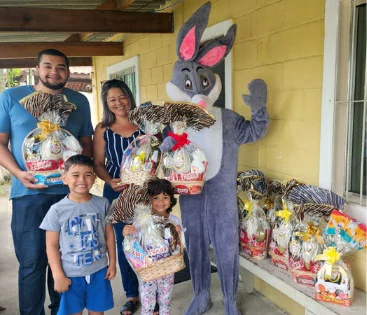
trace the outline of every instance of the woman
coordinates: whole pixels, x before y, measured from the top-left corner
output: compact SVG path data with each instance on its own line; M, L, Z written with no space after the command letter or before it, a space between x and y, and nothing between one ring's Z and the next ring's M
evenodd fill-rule
M113 79L105 82L102 87L102 91L103 115L102 120L96 127L93 142L93 150L94 164L96 175L105 182L103 192L103 196L111 202L118 197L120 193L128 185L121 185L119 176L121 163L123 158L123 152L131 142L143 132L135 125L131 123L128 118L128 111L136 107L134 98L129 88L123 81ZM122 278L123 287L128 301L120 308L120 314L125 315L129 315L133 314L137 307L139 301L138 282L136 275L127 261L122 247L123 239L122 231L125 224L121 222L114 225L117 247L118 260Z

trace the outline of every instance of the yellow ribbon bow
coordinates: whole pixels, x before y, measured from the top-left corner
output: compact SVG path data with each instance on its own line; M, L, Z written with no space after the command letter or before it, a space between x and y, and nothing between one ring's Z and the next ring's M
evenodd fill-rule
M248 211L247 217L249 217L250 216L252 212L253 206L252 202L248 200L246 200L244 204L244 210Z
M286 200L282 200L283 208L283 210L277 211L275 212L276 216L280 216L278 217L284 218L284 222L288 222L290 217L293 213L289 210L285 201Z
M324 241L321 235L321 233L320 229L316 227L312 224L309 224L306 231L302 233L302 241L305 242L311 238L313 235L319 244L324 244Z
M59 125L51 123L50 121L46 120L37 123L37 127L41 129L41 133L39 135L39 139L42 141L44 141L50 133L61 129Z
M327 263L324 265L325 271L325 279L332 279L333 265L340 259L340 255L336 250L334 247L328 247L328 249L324 249L323 254L316 255L315 257L315 261L318 260L323 260Z
M326 261L332 265L334 265L340 258L340 253L338 253L334 247L328 247L328 249L324 249L323 254L316 255L315 260L322 260Z

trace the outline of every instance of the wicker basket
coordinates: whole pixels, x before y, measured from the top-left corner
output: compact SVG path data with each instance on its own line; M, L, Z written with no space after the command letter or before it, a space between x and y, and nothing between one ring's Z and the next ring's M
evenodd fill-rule
M128 184L143 185L145 181L155 178L156 178L156 175L151 174L147 172L141 170L141 171L120 172L120 176L122 183Z
M172 274L181 270L185 267L184 263L183 252L181 251L180 253L164 258L145 268L134 269L140 279L145 282L154 280L167 275Z

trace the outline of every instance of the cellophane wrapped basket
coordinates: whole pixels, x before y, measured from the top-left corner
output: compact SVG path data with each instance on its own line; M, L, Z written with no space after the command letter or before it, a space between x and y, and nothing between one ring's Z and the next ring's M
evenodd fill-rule
M132 142L124 152L124 158L121 167L120 176L122 183L141 185L146 181L155 177L156 177L157 170L161 157L161 153L159 149L160 142L158 138L152 135L141 135Z
M185 122L179 122L171 123L171 128L174 132L169 132L168 136L172 138L175 142L175 144L170 150L166 151L162 154L162 162L160 168L159 176L170 181L174 189L175 193L182 195L192 195L201 193L204 184L206 171L208 164L208 162L203 151L194 143L190 142L187 138L188 134L183 131L187 128Z
M145 103L140 105L140 107L130 111L129 114L129 120L134 124L138 125L139 127L146 134L140 136L133 141L124 152L124 157L121 165L120 176L122 183L129 184L141 185L148 180L156 177L157 170L161 159L161 153L159 147L161 143L157 136L163 128L162 121L163 110L161 106L153 105L150 103Z
M44 184L48 186L62 184L61 175L63 172L64 163L69 157L82 153L82 148L76 138L70 133L59 126L65 123L64 118L54 111L46 112L39 116L40 121L37 125L38 127L29 133L24 140L22 148L23 156L27 170L38 180L36 184Z
M342 260L347 255L367 247L367 228L365 224L335 209L331 214L330 219L324 232L323 236L325 243L323 254L316 256L316 260L320 260L324 262L317 274L315 286L315 299L347 306L351 306L354 293L354 279L349 264Z
M265 213L260 204L267 192L267 184L263 173L257 170L249 170L238 174L237 180L238 186L238 192L237 196L240 218L239 216L240 226L240 250L245 256L260 260L266 259L267 255L269 240L271 231L270 226Z
M184 245L182 232L178 233L175 226L165 217L151 214L151 210L150 206L138 205L133 220L133 224L136 228L137 232L133 235L126 235L124 241L124 252L129 263L137 275L139 279L146 282L154 280L181 270L185 267L183 255Z

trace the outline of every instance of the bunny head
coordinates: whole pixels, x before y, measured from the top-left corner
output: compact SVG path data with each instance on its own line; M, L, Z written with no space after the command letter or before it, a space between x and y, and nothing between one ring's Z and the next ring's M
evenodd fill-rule
M176 52L179 60L174 64L173 73L171 81L167 83L166 88L167 94L173 101L192 102L210 111L214 103L218 98L222 87L220 79L211 69L223 60L229 53L234 43L236 32L236 24L232 25L224 36L219 37L209 41L200 46L200 41L207 25L211 4L207 2L193 14L190 18L181 28L178 33Z

